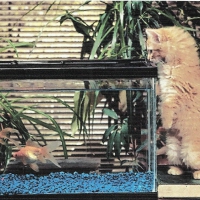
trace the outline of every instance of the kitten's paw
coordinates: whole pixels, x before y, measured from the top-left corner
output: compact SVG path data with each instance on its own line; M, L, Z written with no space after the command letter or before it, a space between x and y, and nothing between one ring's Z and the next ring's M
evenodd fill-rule
M163 122L163 126L166 130L171 128L173 123L171 121L169 122Z
M168 147L164 146L162 147L156 151L157 155L165 155L167 150L167 148Z
M197 171L193 172L193 178L196 179L200 179L200 171Z
M168 170L168 174L175 175L182 175L184 173L182 169L178 167L174 166L170 166L170 169Z

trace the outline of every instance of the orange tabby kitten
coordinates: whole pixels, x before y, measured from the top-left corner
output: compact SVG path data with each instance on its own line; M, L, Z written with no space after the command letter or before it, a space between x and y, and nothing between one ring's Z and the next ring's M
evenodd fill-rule
M178 27L165 27L167 28L153 29L146 29L147 37L147 42L148 58L154 65L158 67L158 82L160 90L160 97L161 101L159 107L163 126L167 131L166 153L168 157L169 164L172 165L168 171L168 174L179 175L183 173L183 170L178 166L184 165L191 168L193 171L193 177L196 179L200 179L200 107L200 72L199 59L195 41L189 33Z

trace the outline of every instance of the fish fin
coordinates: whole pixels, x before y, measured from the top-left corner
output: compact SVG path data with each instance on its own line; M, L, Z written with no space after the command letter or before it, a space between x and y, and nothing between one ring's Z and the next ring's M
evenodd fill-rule
M39 168L37 164L35 163L31 163L29 164L30 168L32 168L34 171L39 172Z
M27 165L28 163L26 161L22 160L23 165Z
M47 153L45 156L45 158L49 160L58 167L61 168L61 167L58 163L54 156L50 153Z
M26 142L26 146L30 146L38 148L42 147L40 146L35 142L30 139L29 138Z
M38 160L42 162L42 163L46 163L46 161L43 155L38 155Z
M54 141L52 142L48 144L46 145L48 146L44 146L48 148L48 152L52 152L53 151L62 144L61 141Z
M22 165L27 165L28 163L26 158L24 157L17 157L17 159L18 159L24 164Z
M50 143L46 146L41 148L42 154L45 158L46 159L50 160L50 161L56 165L56 166L61 167L58 163L55 158L51 153L53 151L59 146L61 145L61 141L55 141Z

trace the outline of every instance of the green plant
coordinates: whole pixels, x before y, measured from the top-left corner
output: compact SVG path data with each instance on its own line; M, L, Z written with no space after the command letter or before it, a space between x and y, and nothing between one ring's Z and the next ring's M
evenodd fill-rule
M78 130L80 134L85 132L87 137L87 131L82 131L86 122L88 119L89 117L89 123L90 121L90 116L92 115L94 120L94 114L96 105L102 100L103 96L99 94L99 91L97 90L95 91L85 91L87 92L81 91L76 91L74 97L74 114L72 120L71 127L72 133L72 137ZM89 124L89 133L90 131L90 122Z
M142 156L142 151L147 148L148 144L147 133L146 131L142 131L142 128L146 129L147 123L147 118L145 117L146 113L142 113L141 106L142 105L144 111L146 108L146 101L143 95L143 91L139 90L129 91L127 89L126 93L128 101L127 102L132 109L128 109L127 114L123 118L113 110L106 108L103 109L103 114L111 118L114 123L110 125L108 129L106 129L103 135L102 141L103 143L107 142L107 148L106 155L109 160L113 155L113 148L114 150L114 156L118 158L123 166L126 163L131 163L132 167L132 170L138 170L138 168L145 170L143 163L147 162L146 161L144 156ZM121 159L120 154L123 148L127 155L127 152L131 156L131 160L129 159ZM139 106L140 114L136 113ZM141 137L147 138L142 140ZM140 124L138 128L138 123ZM137 142L139 138L139 143ZM135 112L132 111L135 110Z
M130 151L129 150L130 136L128 132L128 119L126 118L123 120L121 124L118 124L118 116L116 112L112 110L105 108L103 110L103 114L104 114L108 116L114 120L116 120L116 123L108 128L103 135L102 141L104 144L107 140L108 144L107 145L107 150L106 155L108 159L112 156L112 151L114 146L115 157L116 156L119 160L120 158L120 156L121 148L124 147L126 152Z
M136 1L131 0L127 1L113 1L110 3L102 2L106 4L105 13L101 14L97 23L93 22L90 26L82 19L72 14L74 11L67 10L65 14L60 18L60 24L63 24L67 19L72 21L77 32L83 35L84 37L82 49L81 58L84 58L86 54L89 54L89 59L131 59L146 58L146 50L144 36L143 38L144 29L149 27L154 28L158 28L162 26L166 26L173 25L180 26L195 33L195 26L200 18L199 8L191 5L190 3L177 2L179 14L174 13L172 8L166 1L156 3L149 1ZM189 7L191 11L191 6L196 15L196 17L192 16L191 12L187 12ZM90 0L81 5L82 6L89 4Z
M25 145L27 140L30 138L38 142L38 136L44 144L40 144L41 146L46 144L45 136L42 134L42 130L38 127L43 127L49 130L54 132L54 135L59 135L60 139L62 143L64 157L66 158L68 157L67 152L67 147L65 141L65 137L72 137L72 135L63 131L60 126L55 119L48 114L44 112L37 108L37 103L30 106L26 105L23 106L18 103L24 100L34 98L37 96L31 97L33 96L27 96L10 100L9 97L9 93L7 94L0 93L0 120L1 130L8 127L15 129L17 131L9 134L15 134L22 145ZM0 156L1 158L0 167L5 169L11 157L12 149L6 138L1 138L0 150L1 154ZM74 109L70 106L64 101L59 98L52 96L45 95L39 96L36 97L51 99L58 103L62 104L68 109L69 109L76 114L81 122L83 120L75 113ZM31 124L38 134L37 138L31 134L24 124L24 120L28 121L30 125ZM42 117L34 117L28 114L30 111ZM85 132L87 131L84 124L82 123Z
M20 42L14 43L10 40L5 38L0 38L0 41L6 41L8 44L5 46L0 48L0 53L7 50L12 49L14 50L17 57L19 57L18 51L17 48L20 47L32 47L35 45L32 43L24 42Z
M149 2L151 1L136 1L130 0L126 1L113 1L109 3L103 2L106 6L105 12L99 16L99 22L93 22L92 24L88 24L82 19L74 15L68 9L66 12L60 19L61 26L67 19L72 21L77 32L84 36L81 55L81 59L88 57L90 59L146 59L146 50L144 32L144 28L158 28L164 26L179 26L191 32L197 41L198 45L200 44L200 40L197 36L195 28L199 23L200 15L200 9L189 2L175 2L178 8L177 12L175 12L169 2L163 1ZM114 147L115 154L119 159L120 150L121 146L119 144L121 131L124 126L123 123L121 125L117 124L110 126L104 135L109 136L107 150L107 156L110 155L112 147ZM116 105L112 108L113 102L110 101L114 98L118 102L120 98L115 95L119 95L119 93L108 91L106 96L108 108L116 112ZM90 81L90 89L99 89L99 85L97 85L95 81ZM82 104L82 110L86 109L89 105L90 100L87 100L88 104ZM79 102L83 102L86 95L82 95L81 99L78 99ZM145 142L138 148L141 148L146 145ZM88 0L83 6L90 3ZM75 108L78 104L75 100ZM98 93L103 95L103 92ZM110 82L112 81L108 80L106 81ZM103 85L107 88L107 85ZM89 117L89 115L84 118Z

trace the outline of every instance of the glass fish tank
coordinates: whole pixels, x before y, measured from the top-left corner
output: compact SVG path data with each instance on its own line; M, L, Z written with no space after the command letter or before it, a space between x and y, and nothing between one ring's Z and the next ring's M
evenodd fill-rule
M157 199L156 156L156 109L155 80L157 76L156 68L149 66L142 60L107 60L103 61L95 60L70 61L42 61L0 62L0 179L1 183L0 192L0 198L17 198L34 197L47 199L52 197L74 199L109 199L114 197L118 199L140 198Z

